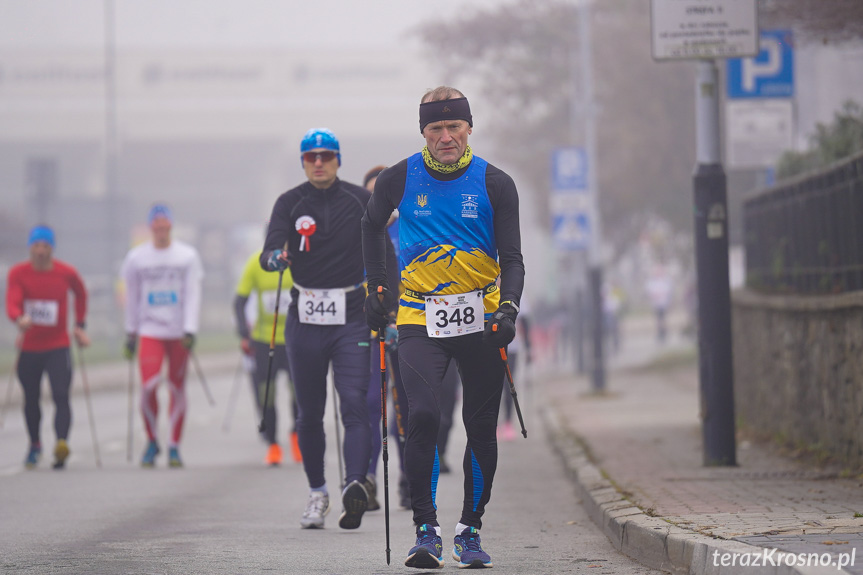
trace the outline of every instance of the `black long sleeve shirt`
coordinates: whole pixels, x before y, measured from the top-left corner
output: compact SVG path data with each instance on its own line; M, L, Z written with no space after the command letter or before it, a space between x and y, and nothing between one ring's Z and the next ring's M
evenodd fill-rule
M268 231L260 261L262 268L267 269L267 260L274 249L284 249L286 241L291 261L291 272L296 286L319 289L332 288L345 288L361 284L364 280L361 234L361 220L371 195L365 188L337 179L332 186L323 190L315 188L311 183L306 182L282 194L276 201L271 214ZM346 294L346 322L361 321L365 290L354 289ZM302 235L297 231L297 221L304 216L312 218L315 226L314 234L307 236L301 250ZM292 307L297 307L297 293L293 293Z

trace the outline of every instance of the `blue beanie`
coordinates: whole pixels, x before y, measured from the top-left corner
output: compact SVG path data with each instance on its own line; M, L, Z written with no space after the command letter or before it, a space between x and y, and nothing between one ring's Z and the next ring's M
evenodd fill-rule
M33 245L36 242L43 241L49 244L53 249L55 246L55 236L53 231L49 226L37 225L31 229L28 240L28 247Z
M326 128L315 128L308 130L301 141L301 153L317 148L321 148L337 152L337 158L340 166L341 162L339 141L334 133L330 130Z
M172 214L170 209L167 205L163 204L154 204L150 210L148 217L148 224L152 224L154 220L158 217L163 217L173 222Z

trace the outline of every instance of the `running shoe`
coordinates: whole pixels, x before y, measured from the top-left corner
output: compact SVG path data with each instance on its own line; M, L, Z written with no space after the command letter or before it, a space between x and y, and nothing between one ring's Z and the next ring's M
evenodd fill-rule
M405 566L422 569L431 569L442 568L444 564L442 557L442 538L437 534L435 526L424 524L417 527L416 534L417 536L416 545L410 549L409 554L405 562Z
M54 458L53 469L61 469L65 467L65 462L71 452L65 439L58 439L54 451Z
M303 529L320 529L324 528L324 517L329 511L329 499L328 494L321 491L315 491L311 491L307 505L301 519L300 524Z
M270 466L277 466L281 464L282 460L282 452L281 447L276 443L272 443L269 447L265 460L265 463Z
M372 511L379 510L381 506L377 498L377 489L375 475L367 475L364 484L368 497L368 506L367 511Z
M302 454L299 446L298 439L298 435L296 431L293 431L290 435L290 440L292 453L292 457L294 462L298 463L302 462Z
M183 463L179 454L178 447L174 446L169 448L169 467L174 468L183 468Z
M160 452L160 448L155 440L151 440L148 444L147 448L142 458L141 462L141 466L146 468L150 468L154 467L155 462L155 458L158 454Z
M479 530L473 527L468 527L454 538L454 545L452 553L453 558L458 561L457 567L461 568L489 568L494 566L489 555L481 549Z
M41 456L41 444L32 444L30 447L24 463L26 468L31 469L36 467Z
M159 444L155 440L151 440L147 445L147 449L144 453L143 457L141 457L141 467L153 467L156 463L156 456L160 453Z
M349 483L345 488L342 494L343 511L339 519L339 527L343 529L355 529L360 526L363 514L367 510L369 503L368 495L363 484L356 480Z

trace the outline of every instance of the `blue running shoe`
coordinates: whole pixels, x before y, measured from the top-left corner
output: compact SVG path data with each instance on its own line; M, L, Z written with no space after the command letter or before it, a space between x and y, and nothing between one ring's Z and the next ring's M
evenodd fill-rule
M182 461L179 455L178 447L174 446L169 448L169 456L168 454L169 462L169 467L174 468L179 468L183 467Z
M479 530L473 527L468 527L455 537L452 555L454 559L458 561L458 568L489 568L494 566L489 555L481 549Z
M159 446L155 440L150 441L144 454L141 461L141 466L146 468L150 468L154 467L155 459L156 455L160 452Z
M428 524L423 524L418 527L416 532L417 536L416 546L412 547L405 562L405 566L423 569L429 569L442 568L444 564L442 557L442 541L441 537L437 535L435 527Z
M32 444L25 459L24 463L26 468L31 469L36 467L41 456L41 444Z

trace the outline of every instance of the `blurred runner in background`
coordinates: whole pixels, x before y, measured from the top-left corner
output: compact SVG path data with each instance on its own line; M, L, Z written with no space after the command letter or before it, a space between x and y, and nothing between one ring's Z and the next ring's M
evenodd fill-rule
M31 229L28 241L30 260L14 265L10 270L7 281L6 308L8 317L16 324L20 332L16 342L19 353L17 364L17 374L24 393L24 414L30 441L25 463L26 468L34 468L40 459L42 449L40 435L41 410L40 404L42 373L48 374L55 409L54 426L56 437L53 468L63 468L70 453L68 439L72 419L69 398L72 375L72 366L68 328L68 293L72 292L75 299L73 336L79 346L86 347L91 343L85 331L87 304L87 294L83 281L75 268L53 257L56 236L50 227L40 225Z
M194 346L200 318L203 267L198 253L192 246L171 237L173 219L171 211L166 204L155 204L149 212L148 219L152 240L131 249L122 264L121 275L126 285L125 328L127 334L124 349L124 357L131 360L138 350L142 388L141 407L145 428L149 442L140 462L143 467L153 467L160 448L158 441L158 407L157 392L163 360L167 357L170 398L169 414L170 430L168 462L171 468L182 467L179 448L187 406L185 382L188 357Z

